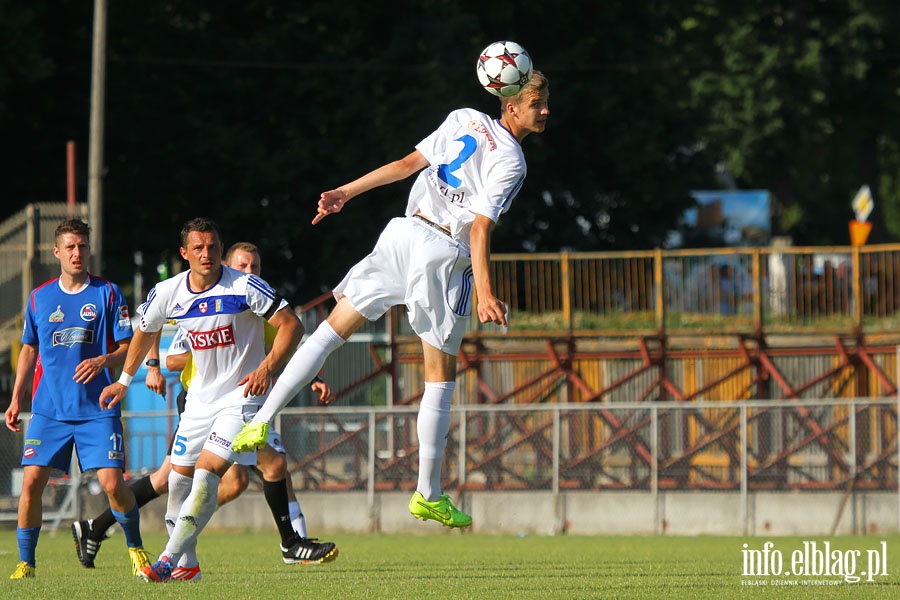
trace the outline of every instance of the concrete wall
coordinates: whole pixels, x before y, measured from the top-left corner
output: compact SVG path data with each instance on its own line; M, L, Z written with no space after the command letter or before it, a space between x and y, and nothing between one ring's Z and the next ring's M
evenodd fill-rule
M482 533L546 535L566 533L584 535L606 534L611 535L829 535L837 520L836 534L895 533L900 529L900 510L897 492L860 492L845 498L841 492L759 492L748 495L747 522L745 527L740 494L735 492L660 492L656 502L650 492L564 492L556 496L548 492L485 492L469 493L457 498L457 504L473 516L473 530ZM414 533L450 531L431 521L423 523L412 518L407 509L410 494L403 492L376 493L373 507L368 506L366 492L302 492L299 497L312 537L338 533ZM261 492L247 492L235 501L221 508L210 523L209 530L243 530L275 532L272 518ZM164 531L165 498L161 498L147 505L142 512L142 528L146 531ZM85 498L85 518L103 508L105 495Z

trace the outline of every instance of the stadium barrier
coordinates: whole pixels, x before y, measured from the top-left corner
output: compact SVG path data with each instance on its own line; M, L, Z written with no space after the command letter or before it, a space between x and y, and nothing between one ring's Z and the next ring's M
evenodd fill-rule
M701 503L722 495L733 505L728 517L731 530L753 531L754 499L763 494L784 499L831 490L840 501L831 503L836 524L850 501L854 505L858 495L875 492L890 493L898 506L897 399L820 399L814 402L763 400L730 402L491 405L454 406L444 468L444 489L470 505L481 495L541 492L552 497L574 493L608 501L616 497L643 499L653 516L646 516L657 533L665 532L672 515L665 515L663 496L688 489L707 493ZM284 409L275 423L288 453L290 470L298 493L364 493L369 514L378 515L379 495L412 492L417 472L416 407L333 407ZM130 464L158 464L171 433L172 410L125 414ZM77 515L84 501L72 495L91 494L92 476L53 477L45 498L46 519L54 524ZM0 519L15 520L16 474L22 439L17 439L19 450L3 454L0 481L7 482Z

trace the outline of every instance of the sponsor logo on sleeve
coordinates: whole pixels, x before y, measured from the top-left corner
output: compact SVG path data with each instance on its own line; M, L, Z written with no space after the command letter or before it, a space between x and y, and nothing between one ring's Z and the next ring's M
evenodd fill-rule
M129 310L127 305L119 306L118 313L119 327L127 327L130 323L130 317Z
M476 120L472 120L467 124L467 128L482 134L485 136L488 142L490 151L496 150L497 146L493 138L484 124Z

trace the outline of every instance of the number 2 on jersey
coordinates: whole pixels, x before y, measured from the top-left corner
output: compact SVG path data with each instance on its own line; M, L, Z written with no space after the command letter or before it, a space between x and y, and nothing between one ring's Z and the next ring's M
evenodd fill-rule
M463 143L463 147L460 152L454 160L447 164L440 164L437 169L438 177L445 183L454 188L459 187L463 181L452 173L461 168L464 163L472 156L477 148L477 143L474 137L470 135L465 135L455 140Z

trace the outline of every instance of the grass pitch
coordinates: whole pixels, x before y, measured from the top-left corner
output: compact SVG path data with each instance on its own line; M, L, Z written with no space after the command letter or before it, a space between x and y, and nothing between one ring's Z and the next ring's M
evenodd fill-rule
M827 537L833 549L862 551L857 573L865 568L866 550L886 541L888 574L871 583L818 584L843 580L839 577L743 577L742 544L761 549L766 538L713 537L495 536L449 533L423 525L423 535L339 535L325 538L337 542L341 554L334 563L313 566L283 565L274 532L230 534L209 532L201 536L199 550L204 579L200 582L164 584L165 590L132 577L121 533L104 543L93 571L80 567L66 526L53 535L45 533L38 544L37 579L13 581L7 579L18 559L14 531L1 532L0 556L5 569L0 587L0 598L34 599L169 598L240 600L311 598L344 599L441 598L445 600L465 599L586 598L722 598L766 596L784 598L900 598L900 536ZM803 546L803 538L771 538L789 565L791 552ZM146 534L145 545L153 555L165 545L162 534ZM815 540L820 548L827 538L805 538Z

